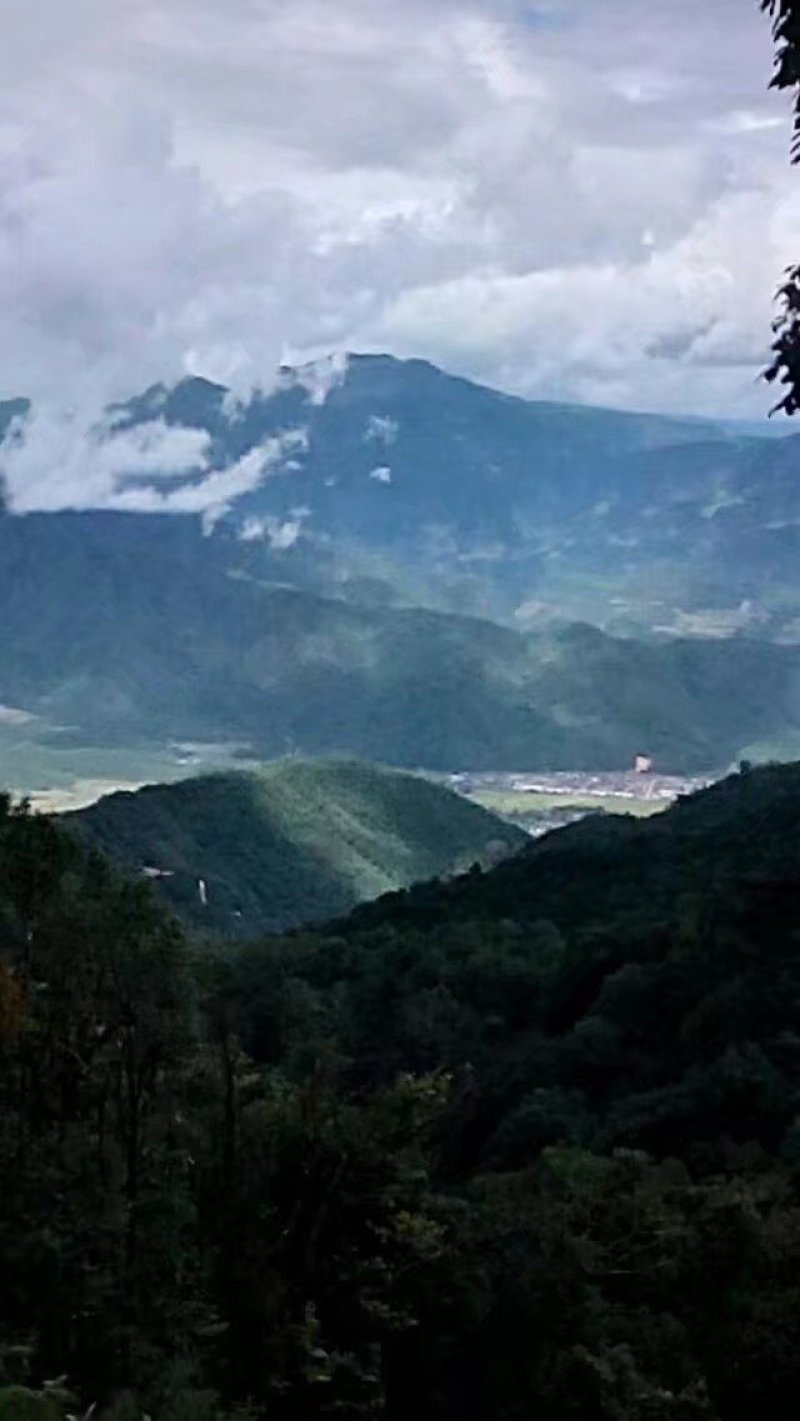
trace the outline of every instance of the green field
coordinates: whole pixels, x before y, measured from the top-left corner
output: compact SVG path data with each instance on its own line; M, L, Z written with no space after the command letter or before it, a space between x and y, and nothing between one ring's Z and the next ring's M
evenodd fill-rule
M659 799L631 799L616 795L583 795L576 793L553 794L517 791L482 791L469 796L476 802L495 813L512 818L523 818L558 809L572 809L604 811L608 813L632 815L641 818L648 818L669 808L670 801Z
M166 780L182 773L173 756L156 750L82 746L40 742L30 736L4 728L0 732L0 785L15 793L35 796L47 792L70 791L82 783L97 781L119 783L141 782L148 779Z
M234 746L215 745L197 746L190 755L164 745L120 747L79 744L48 731L38 739L30 727L0 724L0 788L20 797L29 797L36 808L56 811L81 807L116 789L129 789L151 783L165 783L186 778L189 774L236 766L244 767L247 762L237 759Z

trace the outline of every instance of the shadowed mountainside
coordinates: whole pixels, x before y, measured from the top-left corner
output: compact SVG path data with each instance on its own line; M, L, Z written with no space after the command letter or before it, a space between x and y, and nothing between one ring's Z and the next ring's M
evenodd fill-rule
M472 862L488 863L527 844L527 835L487 811L426 780L352 761L286 761L253 772L220 774L108 796L86 810L63 816L63 822L130 870L157 869L166 875L155 880L163 899L191 926L230 937L249 937L346 912L357 903L419 880L466 870Z

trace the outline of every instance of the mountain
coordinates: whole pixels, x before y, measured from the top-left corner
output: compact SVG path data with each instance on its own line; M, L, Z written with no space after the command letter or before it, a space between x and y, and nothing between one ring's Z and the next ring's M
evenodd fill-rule
M614 631L637 633L655 628L725 635L741 628L793 640L800 624L800 597L794 575L800 549L800 438L755 437L748 426L526 401L448 375L423 360L399 361L386 356L351 356L345 366L283 372L277 390L238 406L221 387L191 379L171 390L157 387L118 412L119 423L156 418L209 431L215 463L222 467L282 430L303 430L306 447L292 450L281 471L236 502L231 517L252 536L274 537L280 528L326 561L326 576L356 594L382 587L384 595L507 621L589 620Z
M668 639L648 643L611 637L587 625L525 633L474 618L410 607L372 606L280 584L271 576L270 549L242 543L226 528L206 538L195 519L107 513L0 516L0 612L3 628L0 706L34 717L23 732L48 747L152 747L162 753L171 742L234 742L259 761L295 751L310 755L344 753L412 769L619 769L644 747L666 771L722 770L744 753L789 753L800 737L800 648L744 640ZM0 727L0 770L12 786L17 729Z
M547 1421L719 1421L794 1415L800 1379L797 1276L800 1269L800 944L800 765L737 775L646 823L600 817L559 832L491 870L390 895L334 923L241 945L191 941L142 880L127 879L77 835L0 797L0 1269L0 1331L7 1338L0 1381L0 1417L55 1421L94 1409L99 1421L131 1414L229 1421L257 1412L284 1421L331 1416L503 1421L535 1415Z
M141 782L173 755L173 743L206 744L261 761L290 752L351 754L412 769L619 769L644 747L666 771L722 771L738 757L792 756L800 743L800 652L792 624L800 615L797 585L797 439L757 439L717 424L527 402L453 378L423 362L355 355L344 365L283 372L274 392L237 405L222 388L197 379L153 390L109 412L115 428L157 419L207 430L214 465L222 468L281 431L305 432L285 460L210 528L197 517L98 511L0 515L0 782L35 789L53 764L76 766L98 747L153 758L153 769L122 774L92 757L92 776ZM0 428L25 415L24 401L0 406Z
M111 795L85 810L63 816L63 822L134 873L150 868L163 899L191 926L229 937L249 937L346 912L360 901L416 881L462 871L475 861L487 863L528 843L526 835L480 807L427 780L356 762L285 760L253 773L225 773Z
M451 1143L460 1170L517 1169L533 1163L543 1148L568 1138L601 1152L630 1147L695 1160L699 1172L720 1165L726 1141L760 1140L773 1151L795 1134L800 1062L793 1025L800 988L800 959L796 930L800 875L800 764L735 775L650 819L596 815L534 842L492 870L443 883L423 883L357 908L350 918L318 931L292 966L292 940L251 951L239 959L242 997L255 1034L260 1028L259 992L269 992L277 964L312 990L330 990L329 952L346 964L345 1005L332 1030L344 1032L338 1048L350 1056L357 1040L360 1060L377 1073L451 1071L471 1061L473 1086ZM402 973L392 1014L381 1018L376 1003L395 973ZM429 1013L429 994L442 985L434 1026Z
M224 469L277 435L295 431L300 436L255 487L233 499L227 516L232 534L261 545L261 559L277 580L351 600L428 606L528 627L585 620L618 634L753 635L791 641L800 638L800 598L794 574L800 552L800 436L774 438L775 425L755 425L672 418L519 399L449 375L424 361L354 354L346 360L281 372L271 390L240 402L222 387L195 377L170 388L158 385L109 411L108 424L115 431L156 420L209 433L211 468ZM0 403L0 438L13 417L25 416L25 401Z
M661 949L659 935L697 917L702 902L731 895L736 912L753 892L768 894L770 883L792 882L800 870L800 841L791 827L800 811L800 763L764 767L732 775L695 794L681 797L664 813L646 818L623 815L591 816L528 844L519 857L478 878L463 878L440 889L425 885L358 909L350 918L354 930L370 930L382 922L434 931L439 922L451 927L479 916L490 918L507 912L520 923L549 922L591 958L590 939L607 944L606 925L627 923L622 937L655 935L650 946L657 955ZM619 945L623 957L631 945L627 941Z
M250 950L237 960L245 1048L266 1060L280 1059L296 1031L315 1035L314 1052L351 1060L353 1088L386 1088L395 1079L448 1079L453 1087L436 1142L441 1173L467 1206L475 1267L491 1296L474 1333L466 1323L452 1377L452 1417L465 1402L456 1377L467 1367L476 1412L489 1416L729 1418L765 1407L780 1415L800 1372L779 1359L795 1326L786 1255L800 1259L797 1210L800 958L798 949L800 766L794 764L732 778L646 822L600 817L560 830L493 871L445 885L421 885L371 905L298 945L292 939ZM425 1325L438 1329L439 1346L408 1342L395 1385L412 1374L418 1394L438 1387L453 1335L435 1308ZM279 1005L304 998L305 1027ZM545 1331L524 1326L534 1316Z
M453 1312L432 1305L404 1346L393 1378L398 1416L414 1394L435 1396L428 1415L462 1415L468 1390L476 1413L487 1416L714 1418L785 1412L800 1376L791 1338L796 1335L794 1261L800 1260L797 1223L800 955L798 950L800 765L731 778L648 822L597 818L558 832L491 872L446 885L422 885L363 908L326 932L251 949L237 962L244 1048L274 1065L301 1035L309 1058L350 1060L349 1088L380 1091L399 1078L451 1083L435 1142L438 1170L467 1213L455 1286L459 1293L480 1277L479 1322L457 1311L463 1330L454 1348ZM302 1023L283 1003L305 1002Z

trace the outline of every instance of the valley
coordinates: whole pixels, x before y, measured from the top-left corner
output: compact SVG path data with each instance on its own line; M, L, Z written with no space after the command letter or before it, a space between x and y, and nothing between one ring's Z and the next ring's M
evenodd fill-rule
M452 377L422 361L353 355L321 387L312 370L285 370L273 392L233 406L222 388L198 379L148 392L114 409L106 438L171 430L200 432L220 473L250 459L254 483L208 516L127 509L0 510L0 776L16 790L85 799L100 788L174 779L187 767L174 745L241 747L200 755L196 768L285 756L342 754L437 773L619 773L643 744L666 775L716 776L738 761L789 758L800 751L800 609L794 573L800 552L796 438L763 438L731 426L525 401ZM301 430L280 461L273 465L276 438ZM17 402L5 414L24 423L25 407Z
M241 745L216 743L186 745L164 744L122 746L85 744L72 730L44 729L28 722L24 725L0 724L0 784L17 798L27 798L38 811L56 812L83 807L116 790L134 790L147 784L172 782L192 773L200 774L236 766L244 768L252 764Z
M716 776L681 777L625 771L617 773L509 773L479 774L459 773L445 778L453 789L504 818L525 828L532 836L537 837L593 813L629 814L641 819L663 812L680 797L695 793L711 784Z

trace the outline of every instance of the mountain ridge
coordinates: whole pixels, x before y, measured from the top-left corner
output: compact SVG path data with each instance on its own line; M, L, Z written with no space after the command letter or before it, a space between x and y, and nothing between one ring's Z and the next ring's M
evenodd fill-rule
M310 754L347 753L411 769L621 769L644 746L665 771L721 771L758 745L789 748L800 734L800 649L744 639L638 641L611 637L588 625L530 634L464 615L332 598L306 587L270 585L282 563L260 544L242 544L226 528L209 538L187 520L116 514L39 515L0 519L0 600L4 629L4 655L0 670L0 704L31 716L31 733L62 744L155 745L186 741L241 741L262 760L294 750Z
M60 816L63 824L131 872L149 875L163 900L192 928L230 938L253 937L346 912L358 902L415 881L463 870L473 862L489 863L526 844L526 834L447 789L407 774L346 759L307 761L292 759L249 772L224 772L110 795L88 808Z
M759 636L795 638L800 622L800 601L790 571L800 553L799 440L756 435L723 421L689 419L522 399L443 372L427 361L355 354L347 360L282 372L274 388L238 402L223 386L192 376L173 387L157 386L113 408L115 430L154 420L205 431L210 438L209 468L221 470L289 430L304 430L305 448L294 447L260 482L232 500L227 516L235 533L326 565L328 580L357 591L360 578L389 597L521 624L589 619L611 631L648 634L655 628L723 635L739 627Z
M533 404L454 379L427 363L359 356L350 363L285 374L282 389L239 408L220 387L191 381L116 412L120 423L162 418L208 427L212 463L222 467L292 428L306 428L303 441L215 522L190 514L111 511L7 514L0 517L0 611L4 632L0 705L30 719L31 734L58 744L164 746L173 741L243 742L259 760L288 752L349 753L414 769L620 769L644 746L665 770L710 773L737 759L792 755L800 742L800 598L796 577L800 532L797 439L757 440L658 418ZM0 729L0 769L14 758L6 723Z

